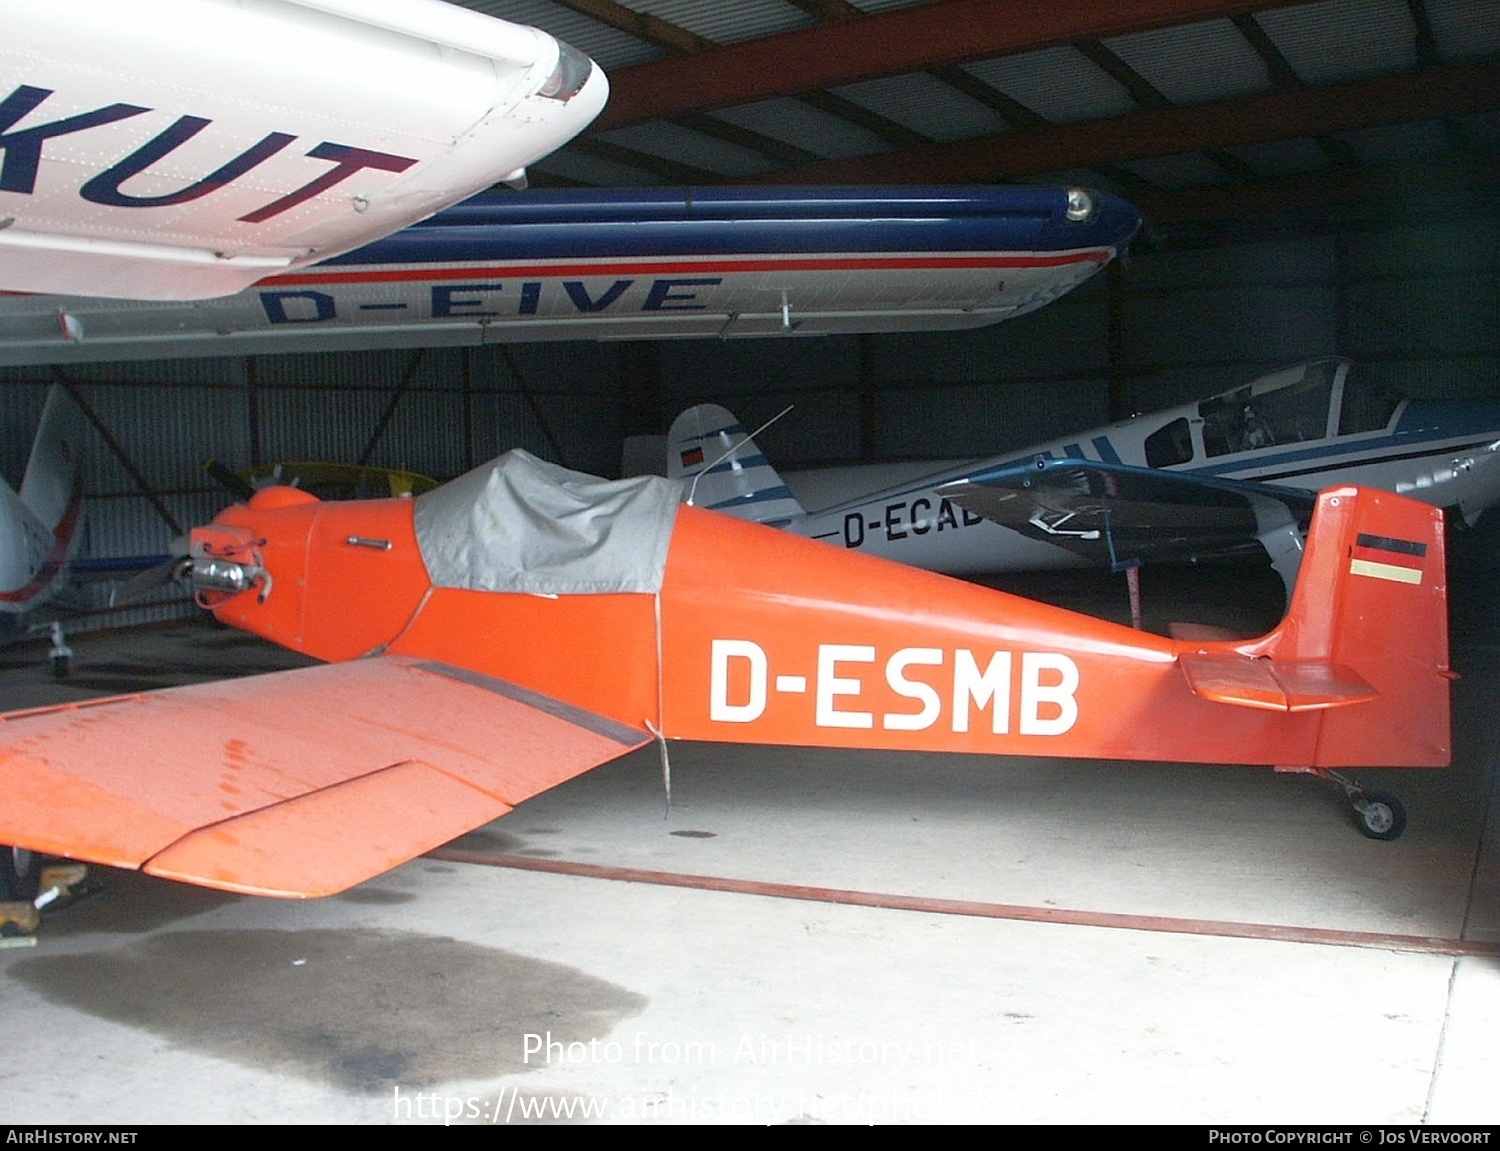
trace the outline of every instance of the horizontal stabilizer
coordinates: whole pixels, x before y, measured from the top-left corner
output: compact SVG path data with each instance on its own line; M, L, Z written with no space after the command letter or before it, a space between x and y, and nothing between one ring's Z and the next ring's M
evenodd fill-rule
M1247 707L1293 712L1328 709L1373 700L1381 694L1353 670L1345 665L1322 662L1273 660L1236 653L1182 653L1177 659L1194 694L1213 701Z
M12 714L0 722L0 842L233 891L287 897L324 896L361 882L510 811L517 803L650 741L646 733L477 673L430 662L384 657Z

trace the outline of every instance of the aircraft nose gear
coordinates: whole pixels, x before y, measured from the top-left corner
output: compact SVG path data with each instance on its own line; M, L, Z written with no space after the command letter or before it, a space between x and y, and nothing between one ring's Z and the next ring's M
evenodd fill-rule
M1384 791L1367 791L1347 777L1336 771L1326 770L1317 773L1342 787L1354 810L1360 831L1368 838L1384 841L1395 840L1403 834L1407 823L1407 814L1403 803L1395 794Z

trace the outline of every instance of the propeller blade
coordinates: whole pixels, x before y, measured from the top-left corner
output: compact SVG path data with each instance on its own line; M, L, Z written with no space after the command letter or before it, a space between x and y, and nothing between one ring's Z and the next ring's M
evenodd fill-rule
M173 541L171 559L143 570L115 588L110 597L110 607L127 606L147 599L162 587L179 580L181 568L186 558L186 537L179 537ZM179 552L179 541L183 548Z
M205 470L223 487L240 500L247 500L255 494L256 489L248 481L214 459L207 459L204 464Z

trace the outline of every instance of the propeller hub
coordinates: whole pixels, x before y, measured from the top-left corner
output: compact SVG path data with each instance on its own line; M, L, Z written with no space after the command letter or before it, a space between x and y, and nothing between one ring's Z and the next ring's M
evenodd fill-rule
M188 556L183 572L201 606L210 608L228 598L260 586L259 601L263 603L270 594L272 583L270 574L264 567L260 550L266 541L244 526L214 523L192 530Z
M187 575L195 593L214 592L238 594L251 588L263 571L258 565L248 565L219 559L204 558L191 560Z

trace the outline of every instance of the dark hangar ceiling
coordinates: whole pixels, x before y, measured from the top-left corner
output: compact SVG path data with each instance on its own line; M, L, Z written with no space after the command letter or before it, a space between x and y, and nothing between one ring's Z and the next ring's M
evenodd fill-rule
M1321 227L1394 218L1500 216L1500 0L1322 0L1316 3L1227 3L1222 0L925 0L463 0L467 7L546 29L591 55L611 75L612 101L590 132L532 170L538 186L626 186L651 184L1073 182L1111 189L1137 202L1159 232L1185 241L1260 228Z

